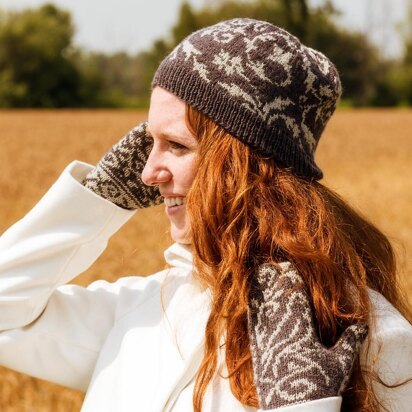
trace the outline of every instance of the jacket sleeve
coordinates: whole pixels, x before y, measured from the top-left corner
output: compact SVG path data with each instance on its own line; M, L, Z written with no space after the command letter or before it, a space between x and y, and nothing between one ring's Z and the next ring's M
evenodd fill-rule
M73 388L85 390L89 381L102 344L113 323L116 300L116 285L100 281L94 283L87 288L65 284L89 267L105 249L109 238L135 213L122 209L86 189L79 183L92 167L86 164L74 161L64 171L57 181L35 207L22 219L5 232L0 239L0 363L5 366L31 375Z
M388 412L406 412L411 410L412 400L412 325L378 292L369 290L372 307L372 314L368 340L368 344L361 347L361 363L363 368L372 373L372 377L377 376L388 385L392 386L410 380L403 385L391 388L386 387L373 378L372 382L375 394L380 403L385 407Z
M378 398L389 412L407 412L411 410L412 400L412 326L398 327L383 331L379 336L378 345L378 360L374 369L385 383L389 385L399 385L393 388L389 388L377 382L374 383L375 392ZM405 382L402 386L398 384Z

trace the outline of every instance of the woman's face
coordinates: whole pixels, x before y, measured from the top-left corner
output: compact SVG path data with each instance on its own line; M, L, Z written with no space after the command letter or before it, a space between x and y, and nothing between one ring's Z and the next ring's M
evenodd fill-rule
M186 196L194 179L196 167L196 156L198 143L187 127L185 120L185 103L174 95L159 87L155 87L152 93L148 118L148 131L153 139L153 147L142 174L143 182L148 185L158 185L161 194L165 200L166 213L171 223L171 236L176 243L191 244L190 223L186 211Z

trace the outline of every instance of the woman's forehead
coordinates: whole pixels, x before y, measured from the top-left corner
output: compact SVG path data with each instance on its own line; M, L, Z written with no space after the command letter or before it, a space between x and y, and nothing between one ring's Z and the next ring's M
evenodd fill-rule
M168 112L177 115L181 116L185 116L186 103L182 100L173 94L166 90L160 87L155 87L151 95L150 103L149 112Z
M152 93L148 118L148 131L153 137L160 138L176 138L180 140L193 140L194 137L188 128L186 122L186 103L171 93L157 86Z

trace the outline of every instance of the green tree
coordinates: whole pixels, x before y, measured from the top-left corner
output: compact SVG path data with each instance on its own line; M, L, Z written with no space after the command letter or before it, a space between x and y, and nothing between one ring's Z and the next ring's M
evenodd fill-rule
M157 52L154 45L151 50L134 55L130 55L124 52L120 52L109 55L101 53L96 53L84 52L79 57L78 66L83 74L87 74L89 78L97 77L100 81L100 92L99 105L114 107L146 107L150 94L150 85L152 72L157 66L157 61L154 57Z
M407 5L407 14L404 35L404 54L402 63L402 68L401 72L399 76L401 85L404 95L403 95L405 103L412 105L412 0L408 0Z
M184 38L193 32L200 28L197 21L196 15L189 3L186 1L184 1L180 8L178 19L178 23L172 29L173 43L176 44L180 43Z
M377 83L376 92L372 102L373 105L379 106L412 105L412 0L408 0L404 26L401 28L404 41L404 53L402 58L385 62L381 67L380 76Z
M310 19L309 8L306 0L282 0L282 4L287 24L290 30L298 36L301 40L305 42L307 40L309 20Z
M37 9L30 9L18 12L3 13L0 18L0 105L4 107L62 107L82 105L86 105L98 85L83 77L71 58L73 52L71 45L74 29L69 13L59 9L51 4L46 4Z

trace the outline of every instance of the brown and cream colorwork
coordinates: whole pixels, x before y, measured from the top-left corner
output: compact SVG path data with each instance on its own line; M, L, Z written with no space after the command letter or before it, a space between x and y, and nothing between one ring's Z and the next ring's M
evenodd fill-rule
M125 209L133 209L144 208L159 204L163 201L157 186L148 186L143 183L141 179L141 175L151 150L153 142L151 138L146 135L147 121L135 127L104 155L97 165L86 177L83 182L83 185L102 197Z
M272 156L279 162L301 176L312 179L322 179L322 172L314 161L314 153L321 135L340 98L341 86L338 73L334 65L320 52L305 46L295 37L286 31L267 22L244 18L239 18L222 22L195 32L182 41L161 63L153 79L152 87L161 86L208 116L236 138L260 151L264 155Z
M350 376L352 367L361 345L367 335L368 329L366 325L353 325L346 329L338 341L331 349L322 345L315 330L310 302L302 279L290 263L284 262L277 269L272 265L263 265L259 268L251 294L248 324L255 381L260 405L263 411L339 395L344 390Z

